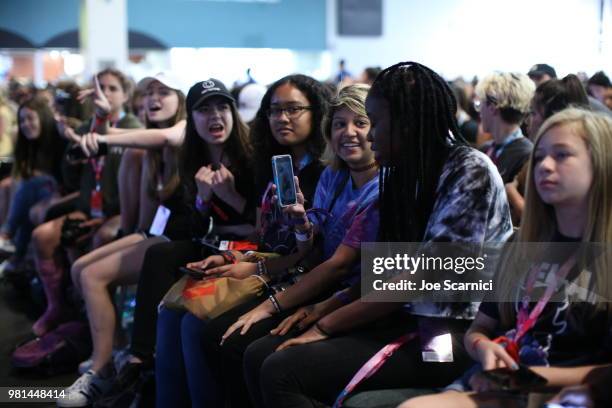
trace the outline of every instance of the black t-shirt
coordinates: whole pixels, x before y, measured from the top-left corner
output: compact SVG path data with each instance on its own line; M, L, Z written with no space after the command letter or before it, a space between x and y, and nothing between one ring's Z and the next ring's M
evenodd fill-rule
M496 165L504 183L505 184L510 182L514 179L528 159L533 147L533 143L525 137L519 137L503 147L503 149L497 158L492 159ZM482 146L481 151L488 154L489 150L494 146L493 142L488 142Z
M612 357L612 334L606 311L595 311L593 304L585 302L572 302L571 306L566 294L563 301L547 303L534 326L527 333L524 339L530 342L535 342L548 351L548 360L549 364L570 366L602 362ZM498 302L482 302L479 311L493 319L500 321ZM571 255L570 251L544 258L543 261L551 265L562 265ZM557 233L552 242L561 242L570 243L580 241ZM578 270L574 267L567 276L567 282L574 282L578 275ZM501 327L497 335L503 335L509 330L516 329L516 320L512 327ZM535 306L538 298L534 298L529 304L529 313ZM517 315L520 303L517 299L514 305L514 310ZM521 297L525 290L525 281L521 285ZM549 268L549 273L554 273L555 268ZM538 286L537 282L534 288L534 293Z

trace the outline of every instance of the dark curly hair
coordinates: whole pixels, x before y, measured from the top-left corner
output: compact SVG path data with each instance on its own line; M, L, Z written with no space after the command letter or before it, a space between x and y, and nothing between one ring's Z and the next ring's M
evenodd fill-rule
M450 153L457 146L467 144L460 135L455 116L457 106L454 96L446 81L431 69L414 62L402 62L387 68L380 73L373 84L369 95L380 96L388 102L390 107L391 151L397 153L397 157L388 165L382 166L380 174L380 240L388 242L420 242L423 238L425 230L435 202L435 194L439 177Z
M259 109L251 125L250 137L254 150L254 155L257 159L255 170L256 187L258 192L262 191L272 178L272 172L270 160L273 155L290 154L290 148L279 144L273 137L267 113L275 90L282 85L289 84L294 86L304 94L312 107L312 123L311 132L306 143L307 150L314 160L320 160L325 148L326 143L323 135L322 124L324 118L327 113L331 95L327 88L318 81L306 75L294 74L282 78L273 83L268 89L263 98Z
M180 159L179 172L181 183L184 187L186 192L186 202L193 203L197 190L194 178L198 170L203 166L210 164L208 144L199 135L195 127L192 112L187 112L187 116L185 132L185 137L180 152ZM249 140L249 129L240 116L234 103L228 101L231 110L233 122L233 127L224 147L224 151L231 163L231 171L235 178L242 177L249 177L252 166L253 150Z

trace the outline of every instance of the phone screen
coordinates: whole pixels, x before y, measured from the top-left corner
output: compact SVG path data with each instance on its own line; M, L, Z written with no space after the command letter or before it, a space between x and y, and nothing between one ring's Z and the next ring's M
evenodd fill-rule
M294 178L292 160L290 155L282 155L278 156L273 156L272 159L273 172L274 176L274 181L277 187L277 194L280 206L283 207L296 204L297 202L296 192Z

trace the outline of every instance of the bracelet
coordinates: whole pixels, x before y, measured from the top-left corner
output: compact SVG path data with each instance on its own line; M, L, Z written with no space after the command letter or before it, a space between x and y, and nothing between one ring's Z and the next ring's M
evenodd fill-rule
M200 212L204 212L208 210L209 208L209 202L205 201L198 195L196 195L195 206L196 209Z
M321 333L327 337L332 337L330 333L322 328L321 327L318 321L314 325L315 328Z
M261 276L267 276L267 268L265 264L265 260L261 259L256 262L257 268L257 270L256 275Z
M224 251L219 254L222 256L226 263L235 264L238 262L236 257L232 252L228 250L229 251Z
M270 302L271 302L275 309L277 313L281 313L281 308L279 303L274 294L271 294L269 297Z

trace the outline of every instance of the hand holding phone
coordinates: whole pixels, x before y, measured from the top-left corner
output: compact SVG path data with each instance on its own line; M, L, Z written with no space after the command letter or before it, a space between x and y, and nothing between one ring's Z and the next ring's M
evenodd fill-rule
M199 280L201 280L207 276L204 273L204 271L185 267L179 267L179 271L182 273L187 275L194 279Z
M272 164L274 183L276 185L279 207L285 207L297 204L297 196L294 178L292 159L290 155L278 155L272 157Z

